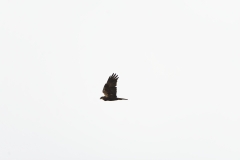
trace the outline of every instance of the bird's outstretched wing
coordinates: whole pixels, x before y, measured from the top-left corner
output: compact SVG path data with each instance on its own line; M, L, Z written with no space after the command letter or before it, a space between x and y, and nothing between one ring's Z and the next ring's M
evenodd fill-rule
M117 96L116 97L117 92L117 88L116 88L118 77L119 79L118 74L117 76L114 72L108 79L107 83L104 85L103 92L106 97L112 98L116 98Z

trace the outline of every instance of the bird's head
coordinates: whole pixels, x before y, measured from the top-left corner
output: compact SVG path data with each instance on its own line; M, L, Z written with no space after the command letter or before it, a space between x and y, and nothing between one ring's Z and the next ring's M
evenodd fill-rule
M101 97L99 98L103 100L106 101L106 97L105 96L103 96Z

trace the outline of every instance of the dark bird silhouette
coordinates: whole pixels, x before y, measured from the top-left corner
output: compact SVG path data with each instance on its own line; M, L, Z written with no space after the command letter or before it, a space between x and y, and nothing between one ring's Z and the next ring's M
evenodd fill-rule
M118 77L119 79L118 74L117 76L114 72L111 76L110 75L106 84L105 84L102 92L103 92L105 96L103 96L99 99L103 99L104 101L108 101L123 100L128 100L124 98L117 98L117 86L116 88Z

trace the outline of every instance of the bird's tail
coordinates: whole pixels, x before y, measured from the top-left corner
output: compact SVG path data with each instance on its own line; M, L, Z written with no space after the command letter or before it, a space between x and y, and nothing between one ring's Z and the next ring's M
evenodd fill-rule
M116 98L119 100L127 100L129 99L121 98Z

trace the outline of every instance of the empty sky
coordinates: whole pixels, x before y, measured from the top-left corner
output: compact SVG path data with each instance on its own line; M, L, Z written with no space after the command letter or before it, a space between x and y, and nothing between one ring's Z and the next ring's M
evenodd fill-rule
M240 2L232 0L225 1L219 0L194 0L142 1L130 0L112 1L108 0L100 1L91 0L59 1L49 0L33 1L27 0L13 1L1 0L0 5L0 160L55 160L155 160L210 160L214 159L223 160L240 160L240 131L239 127L240 65ZM118 89L118 96L130 99L126 101L105 102L100 100L103 86L113 72L119 74Z

